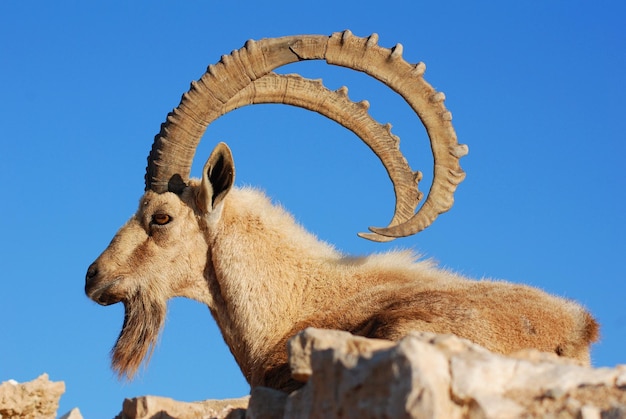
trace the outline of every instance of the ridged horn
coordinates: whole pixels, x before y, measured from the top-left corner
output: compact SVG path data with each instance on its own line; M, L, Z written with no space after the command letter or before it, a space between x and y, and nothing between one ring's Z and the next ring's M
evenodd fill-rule
M464 175L457 160L466 153L466 147L458 145L449 114L443 105L442 96L422 79L423 65L412 66L401 58L401 45L391 50L376 46L376 34L366 39L355 37L347 31L329 37L310 35L248 41L244 47L223 57L218 64L211 66L198 82L193 82L190 91L184 94L179 106L171 112L156 138L147 162L146 188L157 192L180 191L188 180L195 149L208 124L226 112L249 103L286 103L317 111L349 128L362 138L383 162L392 180L396 194L396 211L388 228L369 228L376 234L361 234L362 237L380 241L387 241L377 234L392 238L413 234L427 227L440 213L449 209L452 204L452 194ZM397 148L397 137L393 136L386 127L375 122L367 115L365 102L358 104L349 101L343 91L331 92L302 78L268 75L274 69L283 65L305 59L324 59L329 63L362 71L382 81L402 96L416 112L426 127L435 159L435 175L429 196L421 210L413 214L422 194L417 189L419 173L413 173ZM368 122L361 123L364 113ZM303 89L310 90L309 94L302 94Z
M375 34L366 39L354 36L348 31L331 35L325 57L327 63L347 67L361 71L379 80L401 95L416 113L425 127L429 137L434 158L434 172L433 181L426 200L418 212L405 222L384 228L369 227L371 231L385 236L396 237L405 237L421 231L430 225L438 215L450 209L453 203L453 195L459 183L466 177L459 163L459 159L468 153L468 146L459 144L451 122L452 116L443 104L445 97L422 78L426 67L422 62L412 66L402 58L402 45L398 44L390 50L377 45L377 38Z
M319 51L318 59L322 58L329 38L325 36L290 36L279 38L272 38L255 41L249 40L242 48L222 57L217 64L209 66L207 72L196 82L192 82L190 90L183 95L179 106L169 113L154 141L148 160L146 175L146 190L150 189L158 193L169 191L178 192L184 187L189 178L192 163L196 148L208 124L218 117L221 107L240 91L255 80L264 76L276 68L301 60L290 48L294 43L304 43Z
M383 125L374 120L368 113L369 103L365 101L354 103L347 97L347 88L343 87L335 91L331 91L324 86L320 80L310 80L296 74L280 75L270 73L249 85L232 98L221 110L222 115L245 105L267 103L278 103L296 106L319 113L336 122L355 133L375 154L381 161L393 183L396 200L395 210L390 225L401 224L412 217L421 197L415 182L416 175L412 170L399 149L399 138L392 134L389 124ZM380 242L390 241L394 238L383 236L373 233L359 233L361 237Z

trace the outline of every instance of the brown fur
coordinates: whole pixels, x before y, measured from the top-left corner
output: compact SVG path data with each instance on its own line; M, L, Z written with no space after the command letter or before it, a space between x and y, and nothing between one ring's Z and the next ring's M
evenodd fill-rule
M394 252L362 258L345 257L301 228L293 218L256 190L232 188L232 173L220 168L230 179L209 179L210 167L205 167L203 180L192 182L181 194L145 192L136 215L123 227L110 245L87 272L86 293L101 305L123 301L127 309L126 321L114 350L114 367L122 374L133 375L142 359L153 346L161 326L167 299L177 296L192 298L208 305L243 373L252 386L263 385L289 390L298 386L290 377L287 365L286 342L291 336L308 326L346 330L358 335L396 340L414 330L456 334L505 355L528 347L550 352L589 364L589 344L598 338L598 326L591 316L577 304L545 293L535 288L498 281L473 281L436 267L430 261L417 261L410 252ZM156 225L151 217L156 213L170 215L171 221L165 225Z

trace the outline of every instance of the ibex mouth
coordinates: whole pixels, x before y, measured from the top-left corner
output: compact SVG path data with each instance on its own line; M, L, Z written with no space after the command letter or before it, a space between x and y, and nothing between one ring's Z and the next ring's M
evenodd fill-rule
M113 281L107 284L98 286L98 284L94 284L94 282L88 282L85 287L85 293L90 299L103 306L106 306L118 303L122 301L122 298L113 294L108 292L114 284L115 285L120 279L119 277Z
M96 298L92 298L94 301L103 306L106 306L118 303L122 301L122 299L121 298L109 295L101 294L100 296Z

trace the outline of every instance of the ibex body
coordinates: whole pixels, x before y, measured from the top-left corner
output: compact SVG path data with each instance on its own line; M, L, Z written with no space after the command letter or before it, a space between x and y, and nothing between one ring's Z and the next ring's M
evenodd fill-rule
M167 163L156 163L153 155L168 156L162 148L173 147L171 137L183 115L205 115L205 121L215 117L183 103L199 93L191 91L164 126L149 160L146 190L136 214L124 225L104 252L87 271L86 294L102 305L124 302L126 313L124 325L113 352L113 367L122 375L132 376L153 347L164 320L167 299L178 296L191 298L208 305L225 339L249 383L287 390L295 388L287 367L286 340L308 326L346 330L367 337L398 339L413 330L454 333L502 354L532 347L589 363L589 344L597 338L597 324L585 310L576 304L530 287L503 282L470 280L440 269L428 261L418 261L410 252L396 252L359 258L345 257L300 227L291 216L255 189L240 189L233 186L235 170L232 154L225 144L218 144L206 163L201 180L188 180L188 168L167 169ZM416 202L407 204L400 195L391 227L372 230L392 237L410 234L425 227L440 212L451 206L451 196L434 200L413 216ZM454 136L443 149L445 164L437 165L437 145L433 143L436 161L435 181L428 199L441 188L451 193L463 174L457 164L463 150ZM405 162L394 160L395 168L387 168L386 157L379 155L389 172L397 192L410 188L396 183L397 177L413 182L420 177L411 171L393 175ZM255 80L255 98L271 101L259 81L277 77L270 74ZM290 52L297 50L297 38L284 38L269 44L287 45ZM438 112L444 132L451 132L448 115ZM333 37L343 45L359 43L345 34ZM234 92L214 114L233 108ZM297 88L291 82L279 96L284 99ZM390 146L367 143L374 149L398 147L393 137ZM366 54L376 46L369 39L362 42ZM243 55L241 49L221 62L226 68L232 58ZM429 91L427 99L439 106L437 94ZM180 132L203 131L192 123ZM320 92L328 99L332 92ZM430 129L431 141L437 130ZM333 50L325 44L324 53Z

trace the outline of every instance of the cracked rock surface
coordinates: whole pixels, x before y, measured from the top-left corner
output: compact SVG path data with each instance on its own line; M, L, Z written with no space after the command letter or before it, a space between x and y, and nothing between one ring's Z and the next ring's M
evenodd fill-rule
M203 418L436 418L444 419L477 418L626 418L626 366L611 368L589 368L555 355L529 350L506 356L495 354L471 342L452 335L438 335L430 333L414 333L397 342L363 338L346 332L308 328L289 341L290 368L294 378L304 383L302 388L290 394L262 387L253 388L249 398L226 401L222 404L212 401L191 404L156 398L138 398L124 403L125 418L188 418L187 412Z
M306 329L290 341L290 364L295 377L306 383L303 388L285 397L283 418L310 417L374 418L382 417L433 418L524 418L543 417L575 418L626 417L626 366L596 369L580 366L576 362L545 353L529 350L506 356L495 354L475 344L452 335L438 335L430 333L413 333L397 343L361 338L345 332L314 329ZM254 409L248 409L249 417L255 417ZM251 405L256 395L253 390Z
M13 380L9 380L0 384L0 418L4 419L11 418L29 419L44 418L55 418L58 410L60 397L65 391L65 386L64 382L51 382L47 374L43 374L31 382L19 383Z
M146 396L125 400L118 419L213 418L217 419L310 418L427 418L453 419L468 418L626 418L626 365L609 368L589 368L552 354L529 350L506 356L495 354L478 345L452 335L438 335L430 333L413 333L397 342L364 338L340 331L308 328L289 341L289 361L293 377L303 383L303 387L289 394L263 387L253 388L250 395L238 399L216 400L188 403L162 397ZM0 419L15 418L55 418L59 399L65 390L64 382L51 382L44 373L35 380L24 384L8 381L0 384ZM61 419L83 419L78 409L74 409Z

